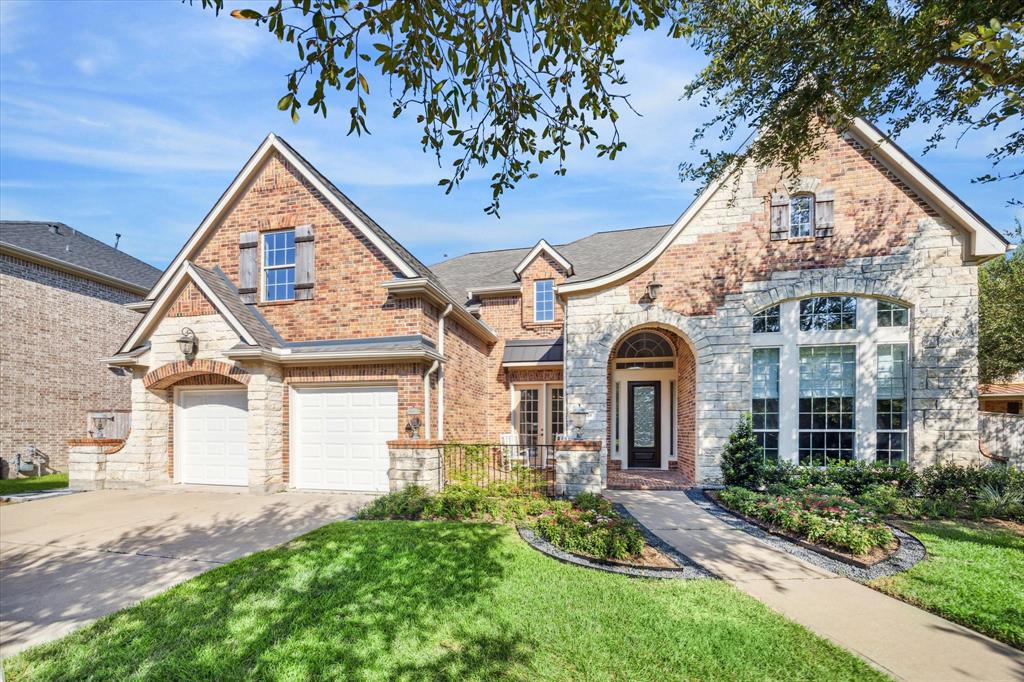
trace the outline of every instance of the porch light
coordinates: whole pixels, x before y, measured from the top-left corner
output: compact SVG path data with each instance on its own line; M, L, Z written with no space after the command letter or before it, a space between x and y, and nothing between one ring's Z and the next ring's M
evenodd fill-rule
M409 409L407 413L409 417L409 419L406 430L410 432L410 437L414 439L420 438L420 433L421 421L420 417L421 411L419 408L414 407Z
M656 300L659 292L663 285L656 281L656 276L654 274L646 288L647 297L652 302Z
M182 353L186 359L190 361L195 358L198 350L198 340L195 334L191 329L186 327L182 329L182 335L177 342Z
M582 430L587 420L589 413L582 405L579 405L570 412L570 416L573 426L576 430L576 440L582 439Z

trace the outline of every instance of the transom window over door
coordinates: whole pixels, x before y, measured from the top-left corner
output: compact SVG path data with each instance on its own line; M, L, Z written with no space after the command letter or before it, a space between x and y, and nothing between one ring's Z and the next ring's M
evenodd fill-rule
M800 348L799 427L799 463L809 465L825 465L839 460L852 461L854 457L856 378L856 345L838 346L813 346Z
M269 301L278 301L293 300L295 296L295 234L294 230L264 233L263 240L264 300Z
M534 308L536 322L549 322L555 320L554 305L553 280L548 279L546 280L539 280L534 283L535 291L535 301Z

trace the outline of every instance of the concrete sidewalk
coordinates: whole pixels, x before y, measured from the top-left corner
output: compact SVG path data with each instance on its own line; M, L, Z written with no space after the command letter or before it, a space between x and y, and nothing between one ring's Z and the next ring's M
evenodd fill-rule
M863 658L881 670L899 679L933 682L963 680L994 682L1024 680L1024 652L1020 651L801 560L761 542L741 530L733 528L696 506L682 491L606 491L609 498L626 506L639 521L691 559L726 579L780 613Z

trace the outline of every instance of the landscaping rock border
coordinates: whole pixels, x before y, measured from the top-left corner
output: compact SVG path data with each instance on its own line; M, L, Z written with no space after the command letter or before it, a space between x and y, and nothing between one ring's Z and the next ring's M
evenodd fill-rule
M716 577L673 549L669 553L654 543L650 544L673 560L680 564L680 568L650 568L629 566L602 561L568 552L543 539L532 530L525 527L518 527L518 531L523 540L539 552L561 562L581 567L637 578L673 579L677 580L712 579ZM641 526L641 530L647 530Z
M691 489L686 492L688 498L701 508L732 527L742 530L768 544L793 555L811 564L859 582L863 582L900 573L909 569L926 557L925 547L917 538L894 526L889 526L899 541L899 548L890 556L867 568L861 568L833 558L769 532L740 517L730 510L720 505L706 495L703 489Z

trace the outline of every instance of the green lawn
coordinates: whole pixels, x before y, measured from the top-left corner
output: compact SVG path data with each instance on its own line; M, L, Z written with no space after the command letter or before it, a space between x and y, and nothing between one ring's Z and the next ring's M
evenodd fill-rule
M37 477L16 479L0 480L0 495L5 495L40 490L63 488L68 486L68 473L56 473Z
M720 581L640 581L562 564L533 551L508 527L471 523L368 521L335 523L301 537L283 547L249 556L200 576L136 606L107 617L59 641L36 647L4 662L9 680L91 679L96 680L154 679L535 680L884 680L856 657L813 635Z
M927 521L901 524L925 544L929 558L904 573L874 581L870 584L880 590L1019 648L1024 648L1024 536L991 525L960 521Z

